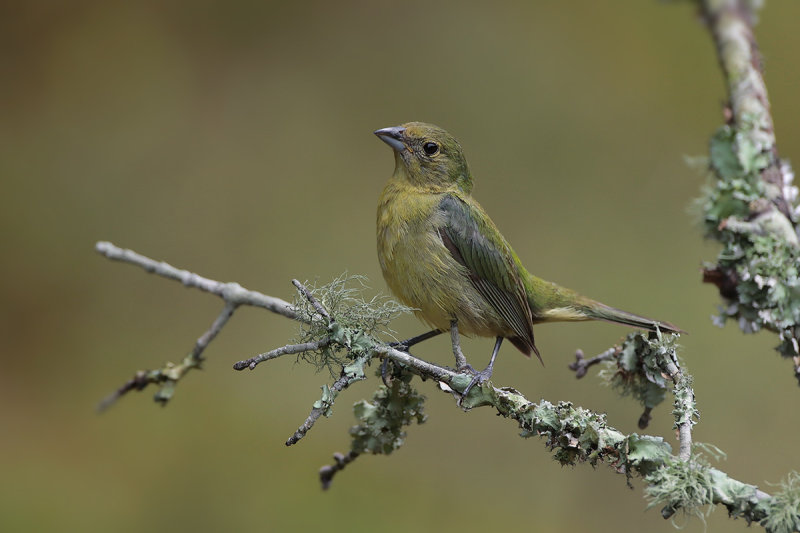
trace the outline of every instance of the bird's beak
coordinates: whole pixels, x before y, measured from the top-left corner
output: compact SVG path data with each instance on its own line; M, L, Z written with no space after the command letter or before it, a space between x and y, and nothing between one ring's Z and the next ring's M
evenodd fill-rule
M375 130L374 134L396 151L400 152L406 149L406 146L403 141L404 137L405 128L399 126L391 127Z

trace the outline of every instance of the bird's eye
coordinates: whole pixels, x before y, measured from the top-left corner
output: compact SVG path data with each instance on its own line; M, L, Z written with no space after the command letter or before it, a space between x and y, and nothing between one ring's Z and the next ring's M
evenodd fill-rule
M426 155L431 156L435 154L439 151L439 147L436 143L432 142L426 142L423 146L423 151L424 151Z

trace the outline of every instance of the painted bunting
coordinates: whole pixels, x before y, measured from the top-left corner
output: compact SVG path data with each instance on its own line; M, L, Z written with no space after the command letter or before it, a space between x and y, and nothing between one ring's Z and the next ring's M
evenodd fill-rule
M461 334L495 337L496 341L488 367L475 375L467 390L490 377L495 359L503 339L507 339L524 354L541 356L534 342L533 325L544 322L602 320L652 330L680 332L679 328L669 323L650 319L613 308L530 274L499 230L471 194L473 179L460 145L452 135L437 126L419 122L411 122L400 126L381 129L373 132L394 150L395 170L380 196L377 214L377 233L378 255L384 277L392 292L405 304L415 309L417 315L435 330L405 342L405 347L456 326Z

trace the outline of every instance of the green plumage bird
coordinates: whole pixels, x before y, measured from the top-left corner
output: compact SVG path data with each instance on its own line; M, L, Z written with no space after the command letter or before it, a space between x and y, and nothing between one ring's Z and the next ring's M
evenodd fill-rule
M439 127L421 122L412 122L399 126L376 130L375 134L394 150L395 170L380 196L377 215L378 256L384 277L392 292L405 304L417 310L416 314L437 332L448 331L455 320L460 333L497 338L489 367L476 375L469 387L490 377L494 361L503 339L507 339L528 356L533 352L542 360L534 341L533 325L544 322L602 320L652 330L659 329L665 332L682 332L676 326L616 309L534 276L525 269L517 255L478 202L471 197L472 177L460 145L454 137Z

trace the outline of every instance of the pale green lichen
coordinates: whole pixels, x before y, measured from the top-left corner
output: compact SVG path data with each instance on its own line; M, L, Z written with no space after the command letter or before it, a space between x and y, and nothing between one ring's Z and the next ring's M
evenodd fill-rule
M354 413L359 423L349 430L352 437L351 451L355 453L389 454L404 444L406 436L404 428L415 421L419 424L425 422L424 405L425 397L417 392L411 384L413 374L394 368L389 386L381 385L374 393L371 401L361 400L354 405Z
M645 495L650 501L648 508L663 506L661 512L665 518L673 518L677 511L686 516L694 516L699 518L704 522L706 517L713 510L715 482L711 467L702 455L695 455L688 461L682 461L673 457L667 458L661 466L650 473L644 478L648 485L645 489Z
M366 277L344 273L326 285L318 286L307 282L306 286L331 317L330 321L319 314L304 295L298 292L294 302L300 328L295 340L298 344L330 339L330 343L317 350L303 352L297 357L312 364L319 370L326 368L334 375L349 364L357 356L366 352L380 342L376 339L380 335L394 335L388 324L401 314L411 312L409 308L386 296L380 295L365 299L363 293L366 288ZM352 370L363 374L362 370L354 368Z
M780 483L781 490L773 495L770 499L764 501L762 505L767 516L760 523L769 533L787 533L800 531L800 474L791 471L788 475L786 480Z
M631 396L645 408L652 409L665 400L668 384L663 370L664 360L677 358L677 335L667 334L649 334L635 332L627 335L612 358L605 362L599 376L623 396Z
M500 413L518 420L523 430L522 437L543 436L547 438L546 445L554 451L554 458L563 465L574 465L585 461L595 466L601 462L609 462L620 471L630 475L635 471L643 475L653 470L671 455L671 446L660 437L642 436L635 434L625 435L607 424L605 415L596 413L573 405L569 402L560 402L555 405L543 400L537 404L511 405L513 410Z
M722 325L729 319L735 319L743 332L750 333L765 329L779 333L781 341L778 351L785 356L800 355L800 277L798 271L800 248L794 224L797 218L797 189L792 184L793 175L787 163L774 162L769 146L760 141L758 124L745 121L736 128L726 125L720 128L712 139L710 149L710 167L715 178L701 202L707 235L719 241L723 246L714 269L728 281L721 282L722 292L727 301L715 319L715 324ZM768 169L780 176L780 184L769 183L760 175ZM783 198L787 203L788 217L772 204Z

